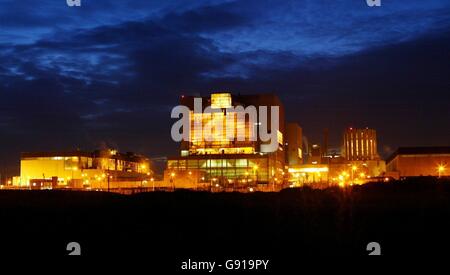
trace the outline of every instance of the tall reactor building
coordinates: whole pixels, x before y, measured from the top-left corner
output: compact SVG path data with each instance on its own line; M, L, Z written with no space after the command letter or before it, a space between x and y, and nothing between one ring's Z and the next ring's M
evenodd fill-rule
M200 188L204 186L223 188L232 188L236 190L249 188L253 189L257 187L261 190L267 189L271 191L277 188L282 188L285 165L285 146L283 141L285 132L284 111L283 105L277 96L272 94L240 95L235 95L221 92L202 97L188 96L182 96L180 104L190 109L191 141L182 141L180 147L180 156L168 157L167 168L164 173L164 179L169 181L172 186L179 188ZM246 108L253 105L257 110L260 106L279 106L279 129L272 129L271 122L271 113L268 113L267 124L269 132L276 131L277 147L275 151L268 151L265 143L260 138L252 139L252 133L251 129L255 129L255 134L262 124L261 116L251 119L247 114L244 121L238 121L228 124L230 118L235 121L235 115L226 109L240 106ZM202 110L209 106L216 111L213 115L206 113L194 113L194 98L202 98ZM223 130L227 129L234 133L243 128L245 135L245 140L227 139ZM224 125L223 129L213 127L212 134L205 130L208 125L218 125L221 120ZM201 129L195 130L195 121L202 125Z
M353 172L357 172L359 174L365 175L373 177L382 176L386 171L385 161L380 158L377 149L377 141L376 132L374 129L364 128L349 128L345 130L343 137L343 150L342 154L348 165L352 165Z
M377 146L376 131L373 129L365 128L363 129L349 128L344 132L343 141L343 154L347 161L357 161L378 160L379 156L377 150Z

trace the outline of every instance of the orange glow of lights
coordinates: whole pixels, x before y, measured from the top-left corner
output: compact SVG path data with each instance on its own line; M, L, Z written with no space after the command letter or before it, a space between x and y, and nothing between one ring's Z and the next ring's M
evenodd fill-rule
M446 169L446 166L442 164L438 165L437 169L438 173L438 177L440 178L442 174Z
M289 168L288 171L292 173L298 172L309 173L326 172L330 171L328 167L305 167L303 168Z
M211 94L211 108L227 108L231 107L232 100L231 98L231 94L229 93L214 93L216 94Z

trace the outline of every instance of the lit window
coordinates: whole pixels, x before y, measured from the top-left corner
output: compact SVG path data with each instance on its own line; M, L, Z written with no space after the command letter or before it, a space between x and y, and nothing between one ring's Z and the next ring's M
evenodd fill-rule
M214 93L216 94L211 94L211 108L216 108L214 109L221 108L228 108L232 106L231 103L231 94L227 93Z
M277 139L279 144L282 145L283 143L283 135L278 129L277 132Z

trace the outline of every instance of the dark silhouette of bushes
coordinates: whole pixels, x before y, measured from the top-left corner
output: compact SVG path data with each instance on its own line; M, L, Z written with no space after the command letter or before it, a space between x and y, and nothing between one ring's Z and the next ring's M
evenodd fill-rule
M212 193L187 191L143 193L130 196L99 192L47 191L0 191L1 240L4 245L3 253L19 253L28 246L36 246L50 253L59 254L70 240L82 242L83 252L93 255L98 253L115 255L122 253L132 254L153 253L164 255L203 255L207 254L234 255L293 255L318 255L347 254L366 255L366 244L375 240L380 243L384 254L425 254L436 253L450 243L450 181L443 179L423 177L386 183L371 183L346 189L334 188L317 190L305 187L284 190L278 193Z

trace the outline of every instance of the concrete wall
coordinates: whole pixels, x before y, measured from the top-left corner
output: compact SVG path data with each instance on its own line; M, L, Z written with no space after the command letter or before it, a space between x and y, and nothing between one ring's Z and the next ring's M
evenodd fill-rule
M442 165L446 168L441 172L441 176L450 176L450 155L398 155L392 160L388 163L387 168L387 172L399 172L400 177L417 176L438 176L438 166Z

